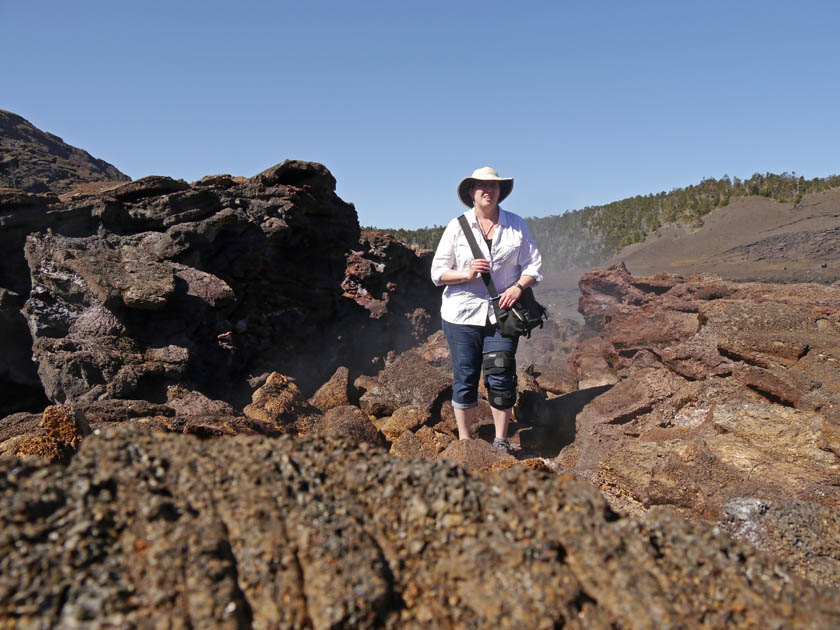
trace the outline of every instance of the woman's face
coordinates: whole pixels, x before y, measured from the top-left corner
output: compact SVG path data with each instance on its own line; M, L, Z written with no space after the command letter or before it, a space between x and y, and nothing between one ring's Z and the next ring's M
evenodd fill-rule
M475 206L490 207L494 207L498 202L500 190L498 181L485 181L477 180L471 188L471 194Z

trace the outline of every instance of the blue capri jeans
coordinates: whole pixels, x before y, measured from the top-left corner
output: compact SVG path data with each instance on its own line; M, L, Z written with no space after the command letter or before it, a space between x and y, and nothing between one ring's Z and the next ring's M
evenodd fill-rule
M494 324L488 323L484 326L457 324L442 320L442 328L450 350L453 369L453 385L452 406L457 409L470 409L478 406L478 386L482 368L483 354L496 351L508 351L515 354L519 340L502 337ZM488 375L490 386L495 389L508 390L515 387L515 374Z

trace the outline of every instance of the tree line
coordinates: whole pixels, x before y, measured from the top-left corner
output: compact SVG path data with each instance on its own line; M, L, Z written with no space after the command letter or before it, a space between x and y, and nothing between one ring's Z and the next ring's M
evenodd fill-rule
M563 270L572 267L592 267L598 265L628 245L643 241L647 235L668 224L680 223L702 226L702 217L716 208L727 206L734 197L763 196L784 203L800 204L804 195L840 187L840 175L809 179L786 172L781 174L757 173L745 180L725 175L719 179L711 178L703 179L699 184L658 193L632 197L598 206L589 206L558 215L525 218L530 230L543 255L544 267L547 271ZM421 248L435 249L445 227L436 225L413 230L380 228L365 228L389 234L410 245Z

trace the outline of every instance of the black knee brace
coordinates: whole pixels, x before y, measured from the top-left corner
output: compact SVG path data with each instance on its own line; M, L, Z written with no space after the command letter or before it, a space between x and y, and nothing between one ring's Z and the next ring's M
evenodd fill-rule
M514 353L507 351L494 351L483 354L484 383L487 388L490 406L497 409L504 410L513 407L516 402L517 392L516 362ZM508 376L511 384L505 389L492 388L488 377L492 375Z

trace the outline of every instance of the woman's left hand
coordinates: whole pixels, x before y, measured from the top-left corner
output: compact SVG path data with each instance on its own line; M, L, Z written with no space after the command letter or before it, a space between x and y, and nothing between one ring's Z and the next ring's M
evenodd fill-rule
M512 307L517 301L522 294L522 289L515 285L513 285L500 294L499 305L501 309L506 309Z

